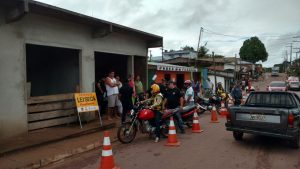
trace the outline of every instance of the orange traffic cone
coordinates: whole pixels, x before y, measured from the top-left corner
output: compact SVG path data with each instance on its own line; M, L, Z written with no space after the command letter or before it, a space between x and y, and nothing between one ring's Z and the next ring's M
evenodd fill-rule
M166 142L165 146L180 146L180 142L178 142L176 134L176 129L173 118L171 115L170 120L169 131L167 143Z
M216 107L214 105L211 111L211 123L219 123L217 115Z
M99 169L120 169L120 168L115 166L112 150L112 147L110 142L109 133L108 131L105 131L104 134L103 148L102 150L101 163Z
M224 108L225 106L224 101L221 101L221 108Z
M220 116L225 118L226 117L228 112L227 110L228 109L224 107L220 109Z
M200 125L199 121L199 117L197 113L198 112L195 112L193 117L192 132L195 133L199 133L203 132L203 129L202 131Z

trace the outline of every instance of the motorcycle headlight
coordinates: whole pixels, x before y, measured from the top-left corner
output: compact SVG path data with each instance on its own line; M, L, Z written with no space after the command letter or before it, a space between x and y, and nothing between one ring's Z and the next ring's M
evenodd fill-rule
M212 106L208 106L207 110L208 108L208 110L212 110L213 107Z
M134 115L134 111L133 108L130 112L130 115L133 116Z

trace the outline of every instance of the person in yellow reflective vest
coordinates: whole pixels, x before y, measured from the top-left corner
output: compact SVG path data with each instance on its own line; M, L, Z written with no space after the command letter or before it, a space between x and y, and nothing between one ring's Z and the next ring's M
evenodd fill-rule
M224 89L221 82L220 81L217 85L217 88L216 95L220 97L223 102L224 100L225 107L228 108L229 95Z
M162 117L162 113L161 112L163 109L163 96L160 92L160 89L158 85L157 84L153 84L151 87L151 89L152 97L148 99L141 102L141 103L150 102L150 106L148 108L152 109L154 111L155 115L155 136L156 134L155 142L158 142L160 139L160 122Z

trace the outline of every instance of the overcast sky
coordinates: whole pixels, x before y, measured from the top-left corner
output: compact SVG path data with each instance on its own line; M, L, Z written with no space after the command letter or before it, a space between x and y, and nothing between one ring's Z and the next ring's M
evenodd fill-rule
M127 26L158 35L163 36L164 40L164 49L172 49L177 50L181 47L187 45L197 48L198 39L200 27L205 28L201 41L201 46L207 42L207 48L217 54L228 56L234 56L234 54L238 54L244 40L252 36L258 36L265 45L269 56L268 61L264 62L264 66L273 66L273 64L282 62L286 50L291 51L288 47L289 43L299 39L292 38L295 36L300 36L300 0L191 0L187 1L181 0L39 0L39 1L109 21ZM293 42L294 47L300 47L300 42ZM154 55L161 55L158 50L153 50ZM297 55L293 54L293 58Z

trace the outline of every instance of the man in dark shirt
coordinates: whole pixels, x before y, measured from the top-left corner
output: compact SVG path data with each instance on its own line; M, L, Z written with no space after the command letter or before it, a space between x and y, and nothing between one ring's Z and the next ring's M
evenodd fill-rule
M232 89L231 95L234 100L234 105L237 106L241 105L242 99L243 99L241 85L242 85L239 81L236 86Z
M184 100L183 96L178 88L175 87L175 82L173 81L169 81L168 86L168 88L165 95L164 106L165 108L170 109L180 108L180 110L175 113L176 118L177 116L178 122L178 126L181 131L182 134L185 133L184 128L184 124L182 119L181 116L180 112L183 108Z
M127 78L124 82L123 86L121 87L119 91L119 95L123 108L122 116L121 121L123 124L126 120L126 116L129 110L130 111L133 107L132 99L133 93L133 88L129 85L129 81Z
M167 90L166 86L166 82L165 79L162 79L161 84L159 84L161 94L165 97Z

